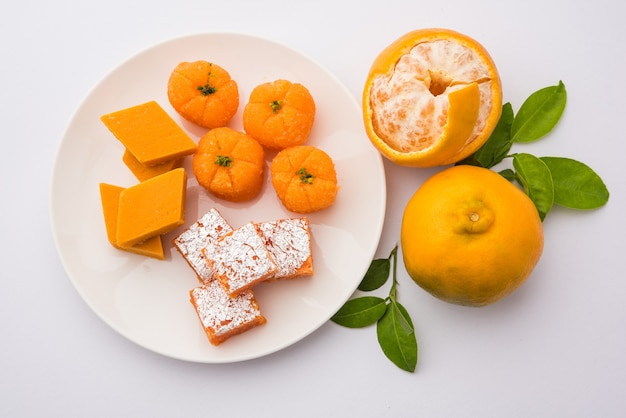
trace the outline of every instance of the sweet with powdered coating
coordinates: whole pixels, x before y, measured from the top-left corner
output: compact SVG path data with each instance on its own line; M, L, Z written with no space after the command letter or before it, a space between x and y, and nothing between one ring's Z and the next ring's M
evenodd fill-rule
M204 248L203 252L215 276L219 280L229 296L233 297L240 293L269 278L276 272L277 268L260 235L256 225L250 222L234 230L217 241L214 245L210 245Z
M207 283L214 278L213 272L206 259L202 251L206 247L215 243L220 238L233 230L231 226L216 208L212 208L191 225L177 237L173 241L174 246L196 273L198 278L201 283Z
M271 279L289 279L302 276L309 276L313 274L313 261L311 243L310 226L308 218L304 217L300 218L292 218L258 223L258 228L265 245L277 266L277 270Z
M240 334L252 328L266 323L266 319L262 314L252 291L241 292L235 297L228 296L218 280L212 280L207 283L190 291L190 301L196 312L211 345L219 345L232 336Z

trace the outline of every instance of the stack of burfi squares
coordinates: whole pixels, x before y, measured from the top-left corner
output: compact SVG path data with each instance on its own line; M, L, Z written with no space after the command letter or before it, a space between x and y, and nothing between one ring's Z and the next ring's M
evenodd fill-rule
M108 240L115 248L163 260L165 256L161 236L175 228L184 224L185 215L187 178L184 168L180 167L184 157L194 153L196 149L196 144L156 101L150 101L145 103L120 110L101 116L101 120L109 130L125 147L122 160L139 181L138 184L125 188L106 183L100 183L100 194Z
M231 226L216 208L212 208L173 240L173 244L196 274L201 285L190 291L190 300L195 309L210 343L217 346L227 339L266 322L253 293L253 287L268 280L290 279L301 276L309 276L313 274L310 227L308 218L292 218L258 223L250 222L237 228Z

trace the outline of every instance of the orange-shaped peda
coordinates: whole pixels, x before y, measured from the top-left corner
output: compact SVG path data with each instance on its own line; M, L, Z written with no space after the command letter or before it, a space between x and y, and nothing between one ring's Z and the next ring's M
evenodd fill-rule
M168 81L167 91L170 104L183 118L202 127L211 128L226 126L238 110L239 102L238 86L236 82L225 69L216 64L206 61L200 60L192 62L181 62L173 70Z
M243 112L243 125L246 132L266 147L274 149L282 149L292 146L304 144L308 138L314 122L316 108L314 100L308 89L302 84L279 79L274 81L256 86L253 90Z
M192 163L193 171L199 183L216 197L233 202L247 201L258 195L262 186L265 160L263 147L253 138L246 134L228 127L212 129L200 139L197 150L193 157Z
M309 213L325 209L334 203L338 189L336 172L333 161L327 153L313 146L302 145L284 149L277 154L272 161L270 166L272 183L277 195L285 207L292 212L301 213Z

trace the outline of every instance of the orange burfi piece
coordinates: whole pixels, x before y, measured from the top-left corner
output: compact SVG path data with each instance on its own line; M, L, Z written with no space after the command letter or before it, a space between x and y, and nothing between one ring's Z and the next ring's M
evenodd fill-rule
M215 128L225 126L236 113L239 105L239 93L237 84L225 69L214 63L202 60L191 62L181 62L173 70L168 81L167 90L168 98L171 105L183 118L200 126L208 128Z
M100 190L101 200L108 240L115 248L134 253L155 258L161 260L165 259L161 237L160 235L155 236L133 246L125 247L118 245L117 240L117 226L119 202L120 194L125 188L105 183L100 183Z
M310 227L308 219L304 217L298 218L283 219L258 223L257 227L267 249L277 266L277 270L272 277L272 279L289 279L302 276L309 276L313 274L313 263L311 243Z
M122 191L120 195L116 240L120 246L129 247L154 236L165 233L183 224L185 212L186 182L187 178L184 168L178 168L127 188Z
M139 162L129 150L125 150L122 159L124 163L140 182L161 174L181 166L183 161L182 157L175 159L150 167L144 165Z
M327 153L313 146L303 145L283 149L273 159L270 166L272 183L277 195L285 207L292 212L301 213L308 213L327 208L334 203L338 190L336 173L333 161Z
M302 145L308 138L314 122L316 109L314 100L308 89L304 85L286 80L279 79L274 81L258 85L252 91L248 102L244 108L243 115L243 124L245 132L253 137L264 146L275 149L283 149L291 146Z
M252 328L266 323L266 318L262 315L257 302L251 290L241 293L234 297L229 297L217 280L212 280L202 286L190 290L190 301L194 307L211 345L218 345L234 335L240 334Z
M196 148L196 144L156 101L151 101L146 103L121 110L101 116L101 120L113 134L140 163L146 166L152 166L181 157L192 154Z
M263 241L255 224L250 222L222 237L215 243L204 248L203 252L211 269L230 297L234 296L250 289L255 285L273 276L277 268Z
M240 202L249 200L257 196L262 188L265 163L263 147L253 138L246 134L228 127L212 129L200 139L197 150L193 157L192 163L193 171L198 182L212 194L218 198L234 202Z

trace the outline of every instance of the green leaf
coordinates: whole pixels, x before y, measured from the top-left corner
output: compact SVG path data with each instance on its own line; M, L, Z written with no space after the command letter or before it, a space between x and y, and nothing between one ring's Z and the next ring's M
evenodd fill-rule
M364 287L380 286L381 281L386 281L391 271L393 278L388 298L384 299L377 297L360 297L347 301L331 319L335 323L348 327L355 328L364 327L377 322L377 335L380 346L387 357L397 366L407 371L414 372L417 362L417 344L412 321L408 312L403 306L396 301L397 274L397 256L398 244L392 250L388 258L373 260L363 280L369 279L372 283L366 283ZM393 269L390 268L393 262Z
M383 316L378 322L377 327L377 335L379 344L385 355L390 360L400 368L406 371L413 372L416 368L418 348L414 330L410 316L404 307L401 304L397 303L389 303Z
M364 277L358 287L359 290L364 291L371 291L380 288L388 279L390 271L390 260L388 259L376 259L372 261Z
M554 187L552 177L548 166L540 159L530 154L524 153L514 154L513 161L513 165L516 171L516 178L522 185L526 193L531 199L535 205L539 213L540 219L543 221L545 217L552 207L554 202Z
M551 173L554 184L554 202L562 206L577 209L594 209L603 206L608 202L609 196L609 192L605 184L598 174L593 171L590 167L583 163L572 159L561 157L541 157L540 159L547 165Z
M511 138L511 127L514 119L514 115L512 107L510 103L505 103L502 108L502 113L498 122L494 130L485 144L474 153L473 158L483 167L490 168L501 162L507 155L512 145Z
M512 181L516 180L515 172L511 169L504 169L499 172L499 174L503 176L507 180L512 182Z
M558 85L546 87L535 92L529 96L520 108L513 122L511 130L511 140L514 142L531 142L540 139L552 130L556 125L560 119L565 107L567 99L567 94L563 83L560 80Z
M378 297L369 296L352 299L346 302L330 320L340 325L351 328L362 328L376 323L384 314L386 310L386 300Z

